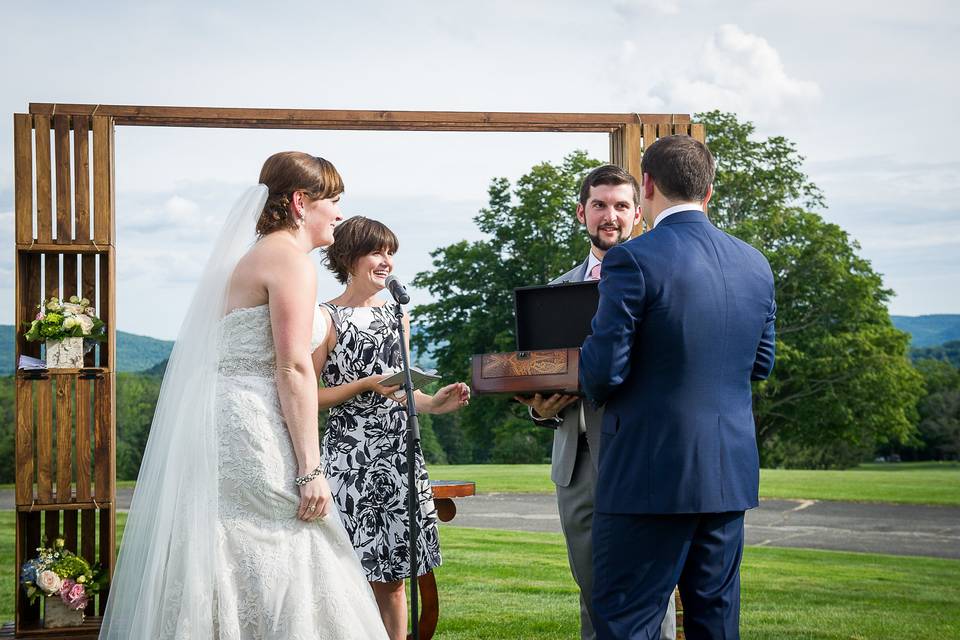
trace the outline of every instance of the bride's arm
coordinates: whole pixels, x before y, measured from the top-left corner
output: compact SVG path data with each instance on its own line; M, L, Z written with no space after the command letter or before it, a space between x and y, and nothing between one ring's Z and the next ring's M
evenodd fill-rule
M304 476L314 471L321 463L318 428L317 386L313 363L310 356L314 308L316 304L316 274L312 263L307 256L290 252L277 252L270 256L271 263L266 282L276 359L276 384L282 412L290 434L298 465L298 476ZM301 487L300 519L310 520L329 511L330 493L323 476ZM316 506L315 511L307 513L309 506Z
M326 409L343 403L361 393L369 391L374 391L388 397L400 388L397 386L385 387L377 383L390 375L370 376L345 384L327 387L319 387L318 392L318 405L320 409ZM337 338L336 331L329 313L327 309L321 307L321 311L327 331L325 339L313 354L313 364L318 375L323 370L331 349L335 346Z

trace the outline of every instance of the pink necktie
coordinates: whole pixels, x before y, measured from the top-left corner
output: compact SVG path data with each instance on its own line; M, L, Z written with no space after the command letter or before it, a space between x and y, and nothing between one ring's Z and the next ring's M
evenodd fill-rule
M601 263L596 263L590 271L588 279L591 280L599 280L601 273Z

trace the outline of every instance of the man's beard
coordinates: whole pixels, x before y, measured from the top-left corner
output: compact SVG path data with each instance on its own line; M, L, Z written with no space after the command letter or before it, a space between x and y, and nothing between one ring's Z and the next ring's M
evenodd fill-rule
M618 237L612 242L602 240L599 234L600 229L598 226L598 232L596 235L588 232L588 236L595 247L602 251L606 251L623 242L629 238L629 232L625 234L622 227L618 227Z

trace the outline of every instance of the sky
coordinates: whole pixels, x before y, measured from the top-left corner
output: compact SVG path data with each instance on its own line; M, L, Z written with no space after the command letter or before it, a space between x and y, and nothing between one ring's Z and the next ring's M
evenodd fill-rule
M756 124L758 136L783 135L797 144L808 174L826 195L825 218L845 228L893 291L891 314L960 313L960 130L952 123L959 103L960 9L948 2L766 2L681 0L413 2L94 2L81 5L37 0L0 6L0 140L0 247L0 324L13 324L13 113L26 111L30 102L329 109L692 113L721 108ZM430 251L463 239L480 239L471 218L484 204L492 177L516 179L540 161L558 161L576 148L607 159L606 134L267 131L121 127L116 131L117 187L118 329L173 340L212 241L233 200L256 180L262 160L279 149L305 150L335 162L346 184L342 210L383 220L401 237L394 273L406 281L431 265ZM328 300L340 291L332 277L322 270L318 296ZM429 301L427 292L414 290L414 302Z

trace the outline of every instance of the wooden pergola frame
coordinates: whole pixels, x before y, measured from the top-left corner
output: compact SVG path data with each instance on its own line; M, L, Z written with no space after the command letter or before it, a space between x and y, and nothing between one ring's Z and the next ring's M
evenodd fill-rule
M39 301L52 295L82 295L98 301L98 312L107 324L107 339L98 352L87 356L84 369L47 371L39 374L18 371L16 389L17 502L16 549L17 566L30 557L44 536L64 535L68 544L90 560L99 560L112 575L115 553L115 358L116 347L115 248L115 126L392 131L545 132L608 133L610 142L610 162L621 166L639 180L642 151L660 136L682 134L704 141L706 129L683 114L609 113L556 113L270 109L30 103L28 113L14 114L16 291L15 296L15 325L30 320ZM0 637L96 637L107 594L88 606L89 621L82 627L60 630L42 629L39 605L30 605L18 585L15 627L0 630ZM18 331L15 355L40 355L39 344L26 342Z

